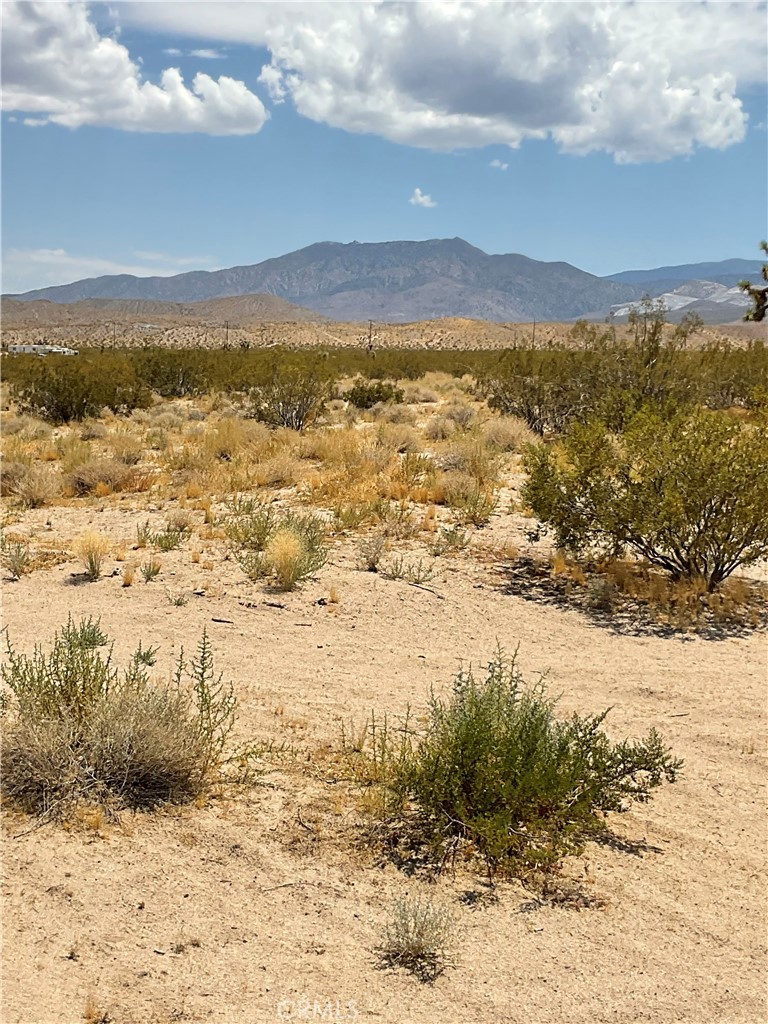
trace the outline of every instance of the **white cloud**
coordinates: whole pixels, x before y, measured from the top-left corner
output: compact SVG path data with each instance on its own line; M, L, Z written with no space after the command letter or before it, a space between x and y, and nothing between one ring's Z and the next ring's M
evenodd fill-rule
M224 54L216 49L204 48L202 49L194 49L188 52L190 56L202 59L212 60L223 59Z
M114 38L100 35L90 18L87 6L79 0L70 3L20 2L13 0L2 4L3 39L3 109L28 113L25 123L34 126L52 123L72 128L89 125L148 132L201 132L214 135L238 135L258 132L269 116L260 99L242 83L226 76L215 79L203 73L196 74L188 88L177 68L163 70L159 85L143 80L139 65L132 59L127 49Z
M509 164L498 159L494 159L490 161L490 167L496 169L503 171L507 171Z
M137 259L148 261L157 261L165 264L170 267L185 267L192 266L198 268L207 267L210 263L209 257L203 257L194 256L186 257L175 257L164 252L140 250L136 250L133 254Z
M174 47L166 48L162 51L165 55L173 56L181 56L183 52L179 49Z
M437 202L432 199L431 195L422 193L421 189L417 187L409 199L408 202L413 205L428 208L432 208L437 206Z
M399 143L441 150L504 143L516 148L526 139L551 137L567 153L609 152L617 162L657 161L691 153L700 147L725 148L744 139L746 119L736 88L765 80L765 4L756 1L632 3L599 1L563 3L383 2L362 0L330 3L147 3L122 5L120 17L144 27L180 32L206 41L248 43L271 50L271 60L260 76L275 101L291 99L301 115L353 132L373 133Z
M170 276L180 273L184 261L167 256L161 253L135 253L138 259L153 263L147 267L146 262L126 263L105 258L73 254L64 249L27 249L11 248L3 254L2 289L4 293L16 293L102 275L128 274L136 276ZM214 269L214 267L195 260L195 266L201 269ZM160 260L159 266L155 261Z

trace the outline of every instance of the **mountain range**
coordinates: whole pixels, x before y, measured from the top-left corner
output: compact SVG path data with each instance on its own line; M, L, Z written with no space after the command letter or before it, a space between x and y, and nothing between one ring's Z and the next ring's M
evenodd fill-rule
M154 302L186 304L239 296L281 299L298 307L296 320L316 314L338 321L408 322L443 317L464 317L504 322L573 320L582 317L601 319L611 313L620 318L644 295L663 296L673 319L689 310L699 312L707 322L726 322L739 319L750 302L736 287L741 279L759 280L761 262L733 259L718 262L628 271L600 278L564 262L541 262L519 254L489 255L460 238L372 243L322 242L257 264L214 271L193 271L169 277L104 276L5 297L23 302L46 300L56 303L75 303L87 300L133 300L139 305Z

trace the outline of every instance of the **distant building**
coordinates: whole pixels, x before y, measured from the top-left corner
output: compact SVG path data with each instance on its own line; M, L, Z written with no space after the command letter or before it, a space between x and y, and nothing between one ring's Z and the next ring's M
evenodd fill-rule
M8 346L7 350L9 354L30 354L39 356L58 355L75 356L79 354L77 350L62 346L43 344L13 344Z

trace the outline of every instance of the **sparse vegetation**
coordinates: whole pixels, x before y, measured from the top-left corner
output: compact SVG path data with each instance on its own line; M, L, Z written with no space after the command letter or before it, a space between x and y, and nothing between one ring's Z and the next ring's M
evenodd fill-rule
M84 568L86 580L94 581L100 578L104 559L110 548L109 539L95 531L88 531L78 538L75 544L75 551Z
M195 658L188 663L181 653L171 683L151 683L140 647L122 672L112 663L112 649L97 623L86 619L75 625L71 618L55 635L49 652L38 646L30 657L16 652L8 641L1 677L6 691L3 710L3 795L30 813L64 815L82 801L140 808L192 800L210 785L222 763L224 747L233 724L236 704L231 688L215 675L210 641L204 632Z
M409 719L394 740L392 730L380 730L365 761L364 772L370 776L372 758L377 780L383 791L383 813L391 828L388 833L413 849L424 849L437 867L464 851L478 853L491 875L498 872L533 878L554 868L564 856L581 850L586 839L606 833L606 813L625 811L633 800L646 801L663 781L674 782L681 767L653 729L643 740L612 742L601 729L608 711L585 717L555 718L555 702L547 693L543 678L528 686L515 661L498 652L481 679L469 668L458 672L449 697L431 696L427 727L419 735Z
M387 924L383 940L377 951L383 966L403 968L425 982L432 982L455 962L452 949L455 939L456 924L450 910L428 898L406 898L395 901L391 919Z

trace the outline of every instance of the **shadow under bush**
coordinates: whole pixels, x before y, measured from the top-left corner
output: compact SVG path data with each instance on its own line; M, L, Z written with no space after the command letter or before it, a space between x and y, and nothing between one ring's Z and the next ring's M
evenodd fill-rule
M490 876L499 873L532 879L554 869L563 857L580 852L586 840L607 834L606 813L625 811L633 801L647 801L662 781L674 782L683 762L674 759L654 729L643 739L612 742L601 729L608 711L585 717L555 718L556 701L547 695L543 679L528 686L516 665L515 656L507 660L500 650L487 667L485 678L477 678L471 668L459 672L447 699L431 695L427 728L419 735L407 723L396 738L388 725L372 730L363 750L358 745L356 774L379 788L383 836L391 851L441 867L460 853L482 858Z
M231 687L214 674L211 646L204 632L195 657L188 665L181 653L171 682L151 683L148 671L155 654L139 647L122 673L112 662L112 646L91 618L75 625L71 619L54 637L49 653L37 646L32 656L17 654L9 643L3 668L3 795L30 813L64 814L83 799L119 807L150 808L163 803L182 803L196 798L210 786L223 762L224 747L234 722L236 704Z

